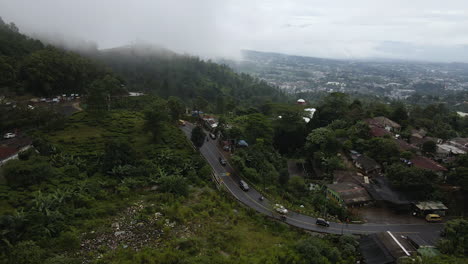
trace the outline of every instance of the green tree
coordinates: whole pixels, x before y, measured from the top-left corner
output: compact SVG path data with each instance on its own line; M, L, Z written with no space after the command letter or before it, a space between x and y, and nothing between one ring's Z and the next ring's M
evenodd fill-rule
M204 143L206 136L206 135L203 130L200 126L197 126L192 130L191 135L191 140L195 146L195 147L200 148Z
M263 139L269 143L272 141L273 131L272 125L269 119L262 114L256 113L245 116L246 120L245 119L244 135L246 136L246 140L251 144L256 142L257 139Z
M442 252L453 255L463 257L461 256L468 257L468 221L464 219L456 219L447 222L444 227L445 236L440 240L439 244L439 248Z
M422 151L426 153L432 153L432 154L436 152L437 148L437 146L435 142L433 141L427 141L423 143L422 147Z
M18 160L13 160L6 163L3 168L4 176L10 186L28 186L34 184L38 184L47 179L53 177L54 173L53 169L49 164L47 159L39 156L36 156L26 161Z
M102 159L102 168L105 173L110 173L115 167L134 164L136 160L136 154L133 148L128 141L122 140L110 140L105 143L104 152Z
M159 187L162 192L166 192L175 194L185 196L188 194L188 184L187 182L182 176L178 175L166 175L168 176L164 176L159 179Z
M170 98L169 96L167 103L169 110L170 116L172 121L176 121L182 118L182 117L185 112L185 107L181 99L177 97L171 96Z
M44 250L38 246L32 241L23 241L14 246L10 253L10 263L21 264L37 264L42 263L43 258L44 254Z
M313 130L307 137L305 146L307 151L311 154L318 151L329 154L332 154L337 152L339 148L339 143L336 139L336 137L332 129L324 128L319 128Z
M295 194L300 195L298 194L303 194L305 190L305 183L303 178L299 176L294 176L290 178L288 182L288 189Z
M159 141L163 133L164 128L164 124L169 118L169 113L168 109L167 104L164 100L160 99L156 99L146 108L144 112L145 120L145 129L151 132L153 136L153 141Z
M282 118L278 119L273 123L274 131L274 136L273 140L274 146L278 149L280 153L290 153L294 152L299 148L303 146L305 142L306 132L306 128L305 123L303 119L304 111L300 111L293 109L282 112L281 116Z
M407 120L408 118L407 110L404 104L400 103L399 103L395 105L390 117L392 120L398 123L401 123Z
M389 138L382 138L372 138L366 142L366 154L380 163L391 162L399 158L400 153L398 147L393 139Z
M407 167L401 164L395 164L387 167L387 176L393 185L399 189L405 191L409 197L410 196L416 199L429 199L434 189L434 185L437 179L437 175L431 171L413 167Z

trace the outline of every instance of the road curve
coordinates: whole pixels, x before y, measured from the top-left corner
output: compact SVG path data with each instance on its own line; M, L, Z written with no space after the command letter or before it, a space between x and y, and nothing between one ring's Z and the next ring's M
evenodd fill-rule
M290 211L285 221L289 225L311 231L334 234L357 234L361 235L366 234L384 232L388 231L400 235L417 234L427 242L434 245L440 236L440 232L443 228L443 224L439 223L411 224L374 224L370 223L360 224L347 224L330 222L330 227L324 227L315 225L316 218ZM274 213L272 203L265 198L262 202L258 199L261 195L258 191L252 188L248 192L244 192L239 186L239 176L235 174L232 166L228 163L223 167L219 162L219 157L223 156L222 152L218 147L215 140L211 140L205 142L199 150L210 165L215 173L220 176L221 182L234 197L242 203L258 212L278 219L278 215ZM187 122L185 126L180 127L189 140L194 125ZM224 173L229 173L229 176L225 176Z

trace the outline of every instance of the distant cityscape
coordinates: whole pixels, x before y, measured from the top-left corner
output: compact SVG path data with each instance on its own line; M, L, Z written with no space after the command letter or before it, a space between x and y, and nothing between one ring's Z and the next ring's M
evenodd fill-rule
M230 61L222 61L236 70L242 72L248 73L284 90L288 93L321 92L354 92L385 97L392 99L405 99L414 94L442 96L452 93L468 90L468 64L458 63L440 63L393 61L338 60L286 55L246 50L242 52L243 57L240 62Z

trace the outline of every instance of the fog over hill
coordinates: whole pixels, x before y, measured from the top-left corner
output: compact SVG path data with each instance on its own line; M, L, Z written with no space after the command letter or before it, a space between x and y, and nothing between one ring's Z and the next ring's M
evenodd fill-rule
M26 33L40 35L50 39L55 38L54 43L63 42L66 47L109 48L140 42L155 43L180 53L189 53L204 57L238 57L241 49L271 51L308 56L345 59L383 58L451 62L468 62L468 38L465 33L468 26L468 17L464 11L468 9L468 1L448 0L443 3L434 0L394 1L372 1L368 0L346 1L342 0L322 1L259 1L235 0L219 1L211 0L197 1L177 0L173 1L151 0L130 1L114 0L95 1L91 0L73 1L45 0L41 1L19 0L12 1L0 0L1 16L8 21L14 21Z

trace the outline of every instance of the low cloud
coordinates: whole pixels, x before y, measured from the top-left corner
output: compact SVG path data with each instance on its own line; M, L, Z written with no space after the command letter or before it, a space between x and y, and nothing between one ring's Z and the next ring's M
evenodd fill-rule
M23 32L60 39L76 46L93 46L95 42L99 48L109 48L138 42L153 43L179 52L211 57L218 56L237 57L241 49L261 50L330 58L360 58L379 57L398 58L410 56L414 59L444 61L468 61L468 36L465 31L468 26L468 1L448 0L442 2L434 0L387 0L383 1L363 0L348 1L344 0L249 1L245 0L202 0L198 1L184 0L165 1L161 0L86 0L74 1L52 0L0 0L0 15L6 21L14 21ZM401 43L394 46L388 43Z

